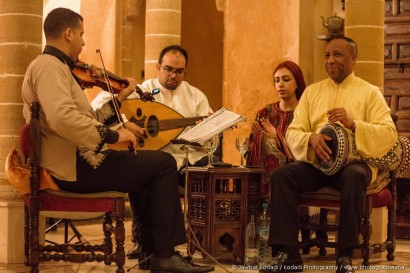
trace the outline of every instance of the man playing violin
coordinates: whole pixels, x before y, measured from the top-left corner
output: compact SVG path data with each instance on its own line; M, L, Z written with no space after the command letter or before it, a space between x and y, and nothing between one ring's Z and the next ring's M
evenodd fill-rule
M332 175L327 175L314 166L315 160L319 159L327 163L332 156L332 151L326 142L332 138L320 133L321 128L327 124L338 123L355 142L357 152L363 157L372 158L379 158L385 155L394 145L398 138L397 132L391 117L389 109L380 90L375 86L354 75L354 68L358 55L356 43L350 38L341 36L331 39L326 47L324 64L329 77L306 88L294 113L294 118L287 130L286 139L292 153L297 161L277 168L271 176L271 220L269 239L274 254L281 252L287 253L288 258L284 263L298 271L303 271L302 261L298 247L298 193L308 192L317 190L328 185L332 185L341 192L340 201L340 214L338 232L337 273L354 273L352 266L353 249L358 245L358 238L365 206L366 190L371 183L375 183L378 172L378 167L362 162L356 162L343 167L340 171ZM279 270L271 270L271 272L283 272Z
M149 218L141 218L143 236L153 242L153 256L151 264L151 271L170 272L207 272L215 270L212 266L198 266L175 251L175 246L186 243L186 238L178 189L178 175L174 158L167 153L160 151L140 151L136 153L128 151L117 151L108 149L106 145L121 142L128 142L131 146L136 146L136 136L126 128L115 130L109 128L119 121L115 114L112 100L93 112L83 91L71 71L85 44L83 38L84 30L82 16L66 8L58 8L51 11L45 19L44 28L47 44L43 53L34 60L27 69L22 88L22 93L24 104L24 117L29 121L29 108L32 102L40 102L40 121L42 129L42 156L40 164L49 171L56 183L62 190L83 193L106 191L117 191L132 193L131 198L143 199L149 212ZM116 99L119 104L137 87L135 79L126 78L129 86L120 91Z
M143 91L147 92L158 88L161 92L154 96L155 101L165 105L171 108L185 117L195 117L206 116L213 112L204 93L197 88L184 81L188 59L188 55L185 49L178 45L171 45L162 49L156 66L158 77L154 79L149 79L145 81L139 86ZM144 253L141 253L141 243L142 239L139 233L137 216L133 213L138 209L143 211L138 215L143 215L145 203L140 203L136 197L137 205L130 201L133 214L133 226L132 230L133 240L136 243L133 248L128 251L127 257L131 259L142 258L148 255L150 246L148 241L143 247ZM186 153L179 144L169 144L160 150L170 153L176 159L178 171L185 165ZM207 164L207 154L200 150L190 150L188 155L189 165L204 166ZM91 105L95 110L111 99L110 93L105 92L100 92L92 102ZM142 137L144 133L143 129L132 122L126 122L126 127L132 131L138 137ZM128 99L140 98L138 94L134 92L129 95ZM181 186L185 183L181 174L179 180ZM147 267L147 263L139 265L141 270ZM189 130L190 126L184 129Z

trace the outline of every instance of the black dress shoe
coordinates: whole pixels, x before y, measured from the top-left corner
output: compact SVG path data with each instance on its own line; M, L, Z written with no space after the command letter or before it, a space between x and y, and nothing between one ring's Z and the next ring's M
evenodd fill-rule
M303 261L301 255L299 255L295 257L289 257L285 262L285 266L284 266L288 273L289 272L303 272Z
M300 255L299 255L295 257L288 257L287 253L283 252L281 252L275 259L272 263L271 265L259 269L259 273L278 273L299 272L303 272L303 261Z
M151 261L151 273L169 273L173 272L178 273L204 273L214 271L214 266L203 266L194 264L190 258L183 257L179 252L174 253L176 254L169 258L153 257Z
M142 251L141 245L137 243L135 243L133 247L128 251L126 255L128 259L138 259Z
M150 262L151 258L148 257L152 255L152 253L151 252L143 251L143 250L140 244L136 243L135 244L129 251L128 251L126 255L128 258L129 259L138 259L138 263L139 269L144 270L149 270L150 268Z
M352 259L349 257L339 257L337 260L337 268L336 273L355 273L355 271L352 265Z

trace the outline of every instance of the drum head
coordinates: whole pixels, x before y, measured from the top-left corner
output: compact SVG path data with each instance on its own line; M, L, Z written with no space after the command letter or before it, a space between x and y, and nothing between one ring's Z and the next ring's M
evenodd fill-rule
M332 175L338 172L345 164L347 159L349 143L347 134L343 128L338 124L326 124L320 131L320 133L333 138L330 140L326 141L327 146L329 147L332 152L329 161L325 162L316 157L316 159L319 169L324 173L328 175Z
M322 128L321 132L320 133L330 137L333 139L326 141L326 145L329 147L332 152L329 161L326 162L321 160L320 158L316 158L320 166L325 169L329 169L333 166L334 166L338 152L339 147L338 146L338 137L335 132L334 130L329 127L325 128Z

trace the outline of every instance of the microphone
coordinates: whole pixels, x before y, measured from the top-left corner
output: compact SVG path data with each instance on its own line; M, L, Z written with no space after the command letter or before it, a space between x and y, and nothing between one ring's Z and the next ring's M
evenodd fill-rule
M156 99L153 96L161 92L159 88L154 89L150 92L144 92L137 86L136 90L135 91L139 96L141 100L145 102L148 101L153 101Z

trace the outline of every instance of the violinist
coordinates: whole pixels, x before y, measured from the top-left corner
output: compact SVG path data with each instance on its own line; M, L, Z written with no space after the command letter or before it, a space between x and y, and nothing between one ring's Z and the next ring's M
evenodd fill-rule
M113 130L109 127L117 123L112 100L93 112L83 91L71 71L85 44L83 38L84 30L82 16L66 8L58 8L51 11L47 16L44 23L44 30L47 44L43 53L34 60L27 69L22 88L25 119L29 122L29 108L32 102L37 101L40 105L40 121L42 128L42 156L40 165L48 170L61 190L83 193L107 191L119 191L132 194L136 198L141 198L147 203L148 217L140 217L144 239L153 242L153 256L150 269L154 271L167 272L207 272L215 270L212 266L199 266L175 251L175 246L186 243L186 238L178 189L178 175L174 158L167 153L159 151L141 151L134 153L127 151L115 151L107 148L107 143L127 142L131 145L136 145L136 136L127 129ZM126 78L128 86L120 91L116 99L120 107L122 100L136 89L136 79ZM140 195L141 191L147 194Z

